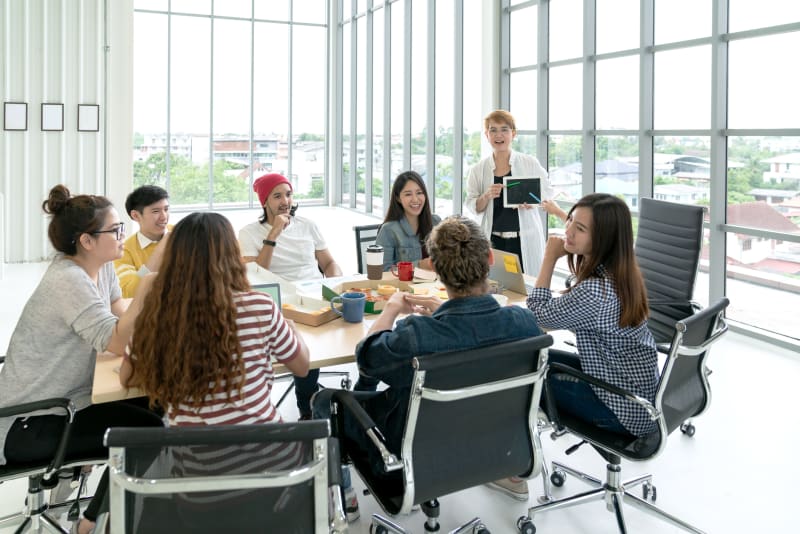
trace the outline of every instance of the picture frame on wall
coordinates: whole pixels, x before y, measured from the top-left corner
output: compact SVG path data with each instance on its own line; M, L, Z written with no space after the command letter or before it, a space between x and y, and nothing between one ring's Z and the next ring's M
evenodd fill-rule
M99 132L99 105L89 104L78 104L78 131L89 132Z
M57 103L41 103L41 131L64 131L64 105Z
M27 103L19 102L4 102L4 130L11 131L27 131Z

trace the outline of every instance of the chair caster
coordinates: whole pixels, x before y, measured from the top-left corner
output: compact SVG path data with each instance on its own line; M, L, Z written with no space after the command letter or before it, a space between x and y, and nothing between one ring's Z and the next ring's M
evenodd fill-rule
M655 502L657 498L657 491L655 486L649 482L645 482L642 486L642 494L644 501L648 500L648 496L652 502Z
M559 470L554 470L550 476L550 481L554 487L561 487L564 485L566 478L566 472Z
M695 433L696 429L694 425L691 423L683 423L680 427L681 432L689 437L693 437Z
M535 534L536 528L532 521L531 517L525 516L520 516L517 521L516 525L518 530L522 534Z
M352 388L352 380L348 377L346 377L342 379L340 384L341 388L347 390L351 390Z

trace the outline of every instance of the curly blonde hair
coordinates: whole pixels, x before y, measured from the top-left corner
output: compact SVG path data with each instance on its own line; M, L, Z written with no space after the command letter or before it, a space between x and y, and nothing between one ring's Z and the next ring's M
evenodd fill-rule
M434 268L442 282L455 293L461 295L469 294L472 290L486 284L490 266L489 257L491 246L479 226L473 221L465 217L455 215L445 219L433 229L427 241L427 246Z
M250 287L241 258L237 239L229 222L224 216L213 213L193 213L179 222L168 239L161 268L143 304L143 311L137 318L131 347L133 374L132 383L141 388L149 397L152 405L158 404L165 407L181 404L200 407L208 394L225 393L229 401L235 391L239 392L244 376L244 366L236 322L237 316L235 293L248 291Z

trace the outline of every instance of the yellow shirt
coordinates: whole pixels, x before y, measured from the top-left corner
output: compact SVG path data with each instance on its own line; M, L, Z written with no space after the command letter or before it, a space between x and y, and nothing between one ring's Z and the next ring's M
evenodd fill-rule
M124 245L123 256L114 262L117 275L119 280L123 298L129 298L133 297L140 280L149 271L141 268L148 262L159 242L151 241L138 232L126 239ZM167 227L171 230L171 225Z

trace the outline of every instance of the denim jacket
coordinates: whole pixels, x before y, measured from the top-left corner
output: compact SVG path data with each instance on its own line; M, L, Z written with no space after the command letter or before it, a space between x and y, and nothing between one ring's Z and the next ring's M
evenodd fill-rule
M422 258L422 249L420 237L415 234L405 216L398 220L383 223L376 239L376 244L382 246L384 250L384 261L383 270L387 271L395 264L400 261L409 261L414 263L415 267ZM442 221L439 216L432 214L433 226L437 225Z
M485 346L540 335L540 331L532 311L516 306L500 307L491 295L455 298L444 302L432 316L411 315L397 322L394 329L374 333L360 342L356 348L356 358L361 374L379 379L390 387L376 397L361 402L385 437L390 450L399 456L403 430L406 419L413 372L411 365L412 358L419 355Z

